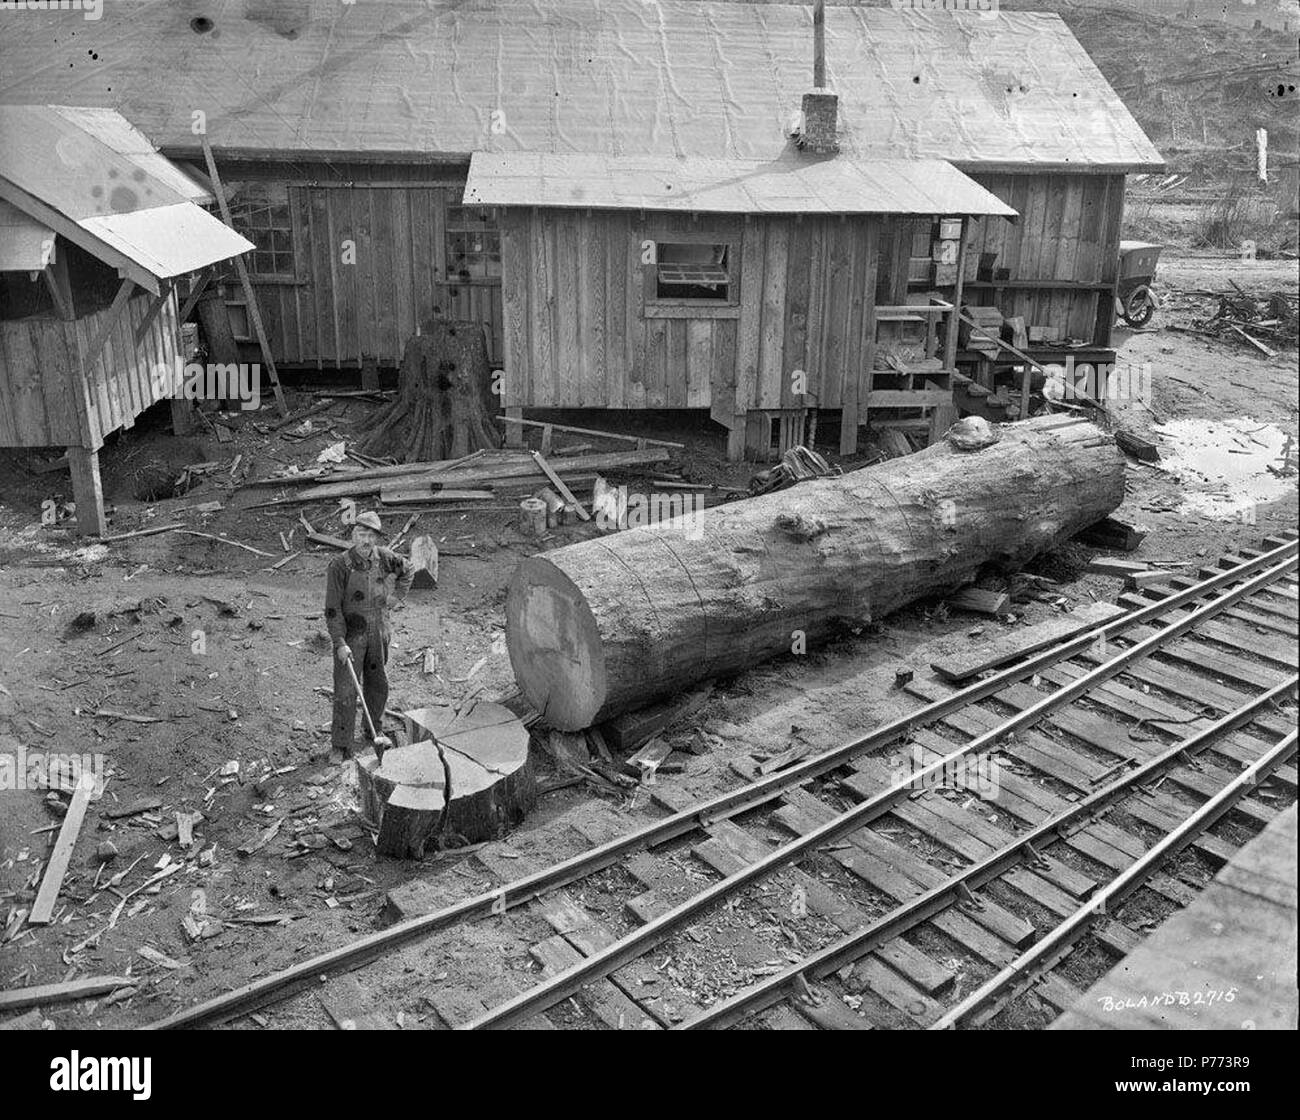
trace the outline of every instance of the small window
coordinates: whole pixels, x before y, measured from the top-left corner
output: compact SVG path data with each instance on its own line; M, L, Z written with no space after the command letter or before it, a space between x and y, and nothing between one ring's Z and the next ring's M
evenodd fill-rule
M730 298L729 247L725 244L692 243L688 244L660 242L657 246L656 295L658 299L703 299L727 302Z
M446 213L447 227L447 280L453 282L498 280L502 277L500 232L497 226L495 211L490 208L449 206Z
M249 182L241 185L231 203L231 222L237 231L254 243L255 247L245 258L250 275L256 278L296 278L296 270L293 248L293 232L286 184L276 183ZM232 265L228 271L233 275Z

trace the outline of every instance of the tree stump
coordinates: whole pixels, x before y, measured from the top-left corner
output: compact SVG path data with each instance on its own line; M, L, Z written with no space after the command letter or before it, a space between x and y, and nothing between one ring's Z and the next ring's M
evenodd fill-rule
M359 449L365 454L380 456L392 455L405 462L456 459L479 449L500 447L501 437L491 420L498 404L492 392L491 376L482 326L476 322L432 320L407 342L400 367L398 395L393 402L373 415L363 428Z
M359 758L359 780L363 813L379 825L377 851L398 858L421 859L429 846L452 846L492 839L504 829L518 823L535 803L537 795L535 770L528 753L529 733L520 720L500 704L470 702L466 707L436 706L402 714L411 744L385 750L382 765L372 751Z

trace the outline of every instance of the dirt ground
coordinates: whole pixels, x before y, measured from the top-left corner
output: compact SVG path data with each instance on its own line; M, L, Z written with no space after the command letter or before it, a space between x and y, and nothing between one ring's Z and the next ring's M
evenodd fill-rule
M323 447L347 435L368 406L352 404L323 418L329 427L301 442L255 431L247 414L234 441L169 435L164 408L112 443L103 456L114 534L174 521L269 553L170 532L107 545L78 542L67 519L42 525L42 502L71 499L66 473L32 471L46 456L6 453L0 459L0 755L56 751L103 756L104 793L92 803L50 926L23 924L60 821L45 789L0 790L0 988L45 983L88 974L130 975L138 983L113 999L58 1006L45 1016L59 1027L138 1025L369 932L382 923L385 891L416 879L428 885L430 899L449 901L489 887L488 865L524 873L658 814L644 795L620 802L578 785L547 794L524 826L477 857L449 852L416 866L378 858L353 812L349 774L327 758L330 664L322 617L323 575L331 550L310 546L275 571L269 565L305 546L296 507L248 509L276 491L234 488L232 479L259 476L293 461L308 466ZM1230 277L1249 291L1296 290L1296 263L1183 256L1165 260L1159 279L1167 299L1154 331L1120 334L1123 360L1152 367L1153 397L1115 409L1121 424L1159 441L1165 461L1132 466L1121 517L1151 530L1137 557L1188 569L1296 522L1297 356L1293 349L1271 360L1240 346L1162 329L1212 311L1214 299L1179 295L1173 289L1223 289ZM1017 603L1015 621L993 622L922 603L824 649L766 664L718 686L697 721L722 744L659 781L677 799L700 799L740 782L731 763L803 740L826 749L902 711L893 676L901 663L923 668L935 654L990 641L1003 627L1024 625L1119 592L1115 579L1079 574L1089 550L1069 544L1034 568L1062 582L1052 595ZM537 546L516 533L509 513L422 515L411 532L433 532L443 554L441 587L417 592L394 620L391 709L514 692L503 629L504 588L517 561ZM485 989L529 968L525 925L482 923L454 942L432 938L385 957L356 975L368 1005L409 1027L438 1027L431 1003L441 988ZM720 432L696 417L655 416L621 421L625 429L687 442L678 458L690 480L742 485L754 468L726 464ZM734 928L676 964L712 992L723 991L773 962L745 957L753 926L741 908L718 919ZM144 503L136 496L148 481L196 462L217 463L196 488L176 498ZM235 1026L328 1026L320 1001L305 994ZM338 507L322 502L305 509L316 530L341 532ZM174 836L176 813L202 813L188 850ZM556 529L546 549L597 531L588 525ZM438 674L422 673L424 649L439 653ZM249 855L238 854L279 822L278 832ZM118 854L102 866L96 849L107 841ZM157 807L112 817L146 799ZM224 507L209 514L193 508L214 500Z

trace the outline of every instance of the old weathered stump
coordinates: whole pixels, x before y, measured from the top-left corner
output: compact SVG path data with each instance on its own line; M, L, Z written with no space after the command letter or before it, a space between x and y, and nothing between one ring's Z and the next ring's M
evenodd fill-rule
M1124 499L1125 463L1113 440L1091 423L1053 417L1005 426L994 445L964 452L945 442L881 465L710 509L688 518L651 524L524 559L512 577L506 603L507 643L516 680L547 726L578 730L721 674L731 673L887 614L919 598L953 590L972 580L984 564L1017 566L1112 512Z
M537 799L536 776L528 752L528 733L519 719L499 704L472 702L461 711L446 705L403 713L410 745L386 750L381 764L372 751L359 759L359 779L363 814L379 825L377 851L398 858L420 859L430 847L471 843L490 839L521 820Z
M405 462L455 459L480 449L500 447L502 437L490 420L498 404L492 393L491 373L482 326L476 322L432 320L407 342L400 369L398 394L391 404L375 413L364 426L360 450L368 455L395 456Z

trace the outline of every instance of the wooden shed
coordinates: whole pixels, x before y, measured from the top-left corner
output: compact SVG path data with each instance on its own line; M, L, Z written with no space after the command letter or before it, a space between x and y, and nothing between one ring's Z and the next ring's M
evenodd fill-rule
M209 199L203 188L156 153L146 140L113 110L59 106L0 106L0 447L66 446L81 531L106 532L97 454L107 434L131 426L143 411L160 400L176 400L184 391L176 279L250 249L252 245L200 208Z
M515 218L462 196L471 156L520 154L773 162L796 154L791 134L811 86L813 6L700 0L549 0L544 4L403 0L365 6L313 0L254 7L238 0L120 0L111 25L86 27L74 41L55 34L57 14L31 13L0 41L0 99L80 100L119 108L172 158L199 160L196 113L235 197L235 223L256 245L251 271L276 360L287 366L366 369L398 362L404 341L430 314L481 321L508 381L561 386L546 402L575 408L597 398L631 407L704 407L703 340L713 327L647 315L625 328L663 350L664 378L596 388L558 368L515 377L503 280ZM1040 341L1040 361L1064 352L1107 360L1125 173L1160 170L1160 156L1058 15L837 5L825 12L825 88L838 95L837 157L864 167L883 160L943 160L1020 214L1016 224L988 214L963 224L962 299L1022 318ZM927 291L952 287L951 261L934 262L935 214L897 214L879 219L874 301L879 308L928 301ZM790 227L762 223L764 251L791 260L814 248L814 226L829 219L792 208ZM851 261L832 264L848 284L866 283L866 257L854 249ZM577 267L573 259L536 257L568 302L559 272ZM972 348L954 358L967 373L990 374L984 354ZM231 285L231 319L242 336L248 311ZM111 33L111 48L88 60L87 38ZM797 299L803 283L796 271L788 280ZM832 237L827 252L848 251Z
M959 247L964 223L971 215L1013 217L1013 210L942 160L856 161L808 150L772 162L546 155L475 155L471 166L465 201L501 207L504 259L506 410L518 417L524 408L705 408L731 432L730 455L804 443L812 410L842 410L842 450L855 448L858 426L872 409L922 411L915 424L941 431L950 423L956 339L957 247L947 283L910 302L900 288L896 304L882 252L897 221L920 222L940 240ZM883 346L893 363L876 360Z

